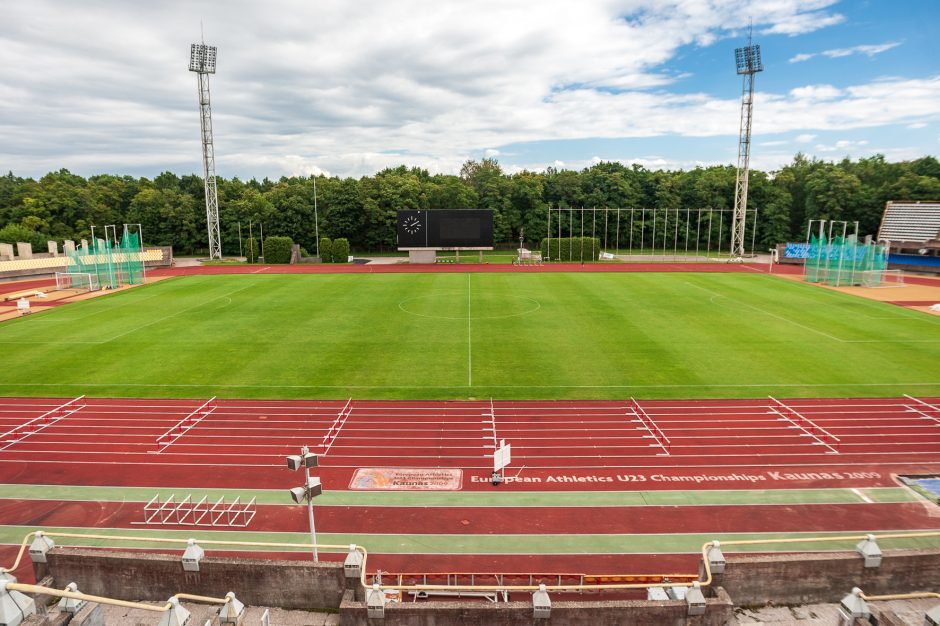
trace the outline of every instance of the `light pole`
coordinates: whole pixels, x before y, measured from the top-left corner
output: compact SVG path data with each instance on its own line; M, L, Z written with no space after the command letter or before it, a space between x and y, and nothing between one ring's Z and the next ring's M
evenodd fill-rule
M303 467L305 472L305 486L290 489L291 496L295 503L300 504L307 502L309 523L312 544L313 561L318 562L318 556L314 517L312 502L313 498L323 493L320 478L310 476L310 468L318 467L318 455L309 452L308 446L302 446L300 455L291 455L286 458L288 468L295 471Z

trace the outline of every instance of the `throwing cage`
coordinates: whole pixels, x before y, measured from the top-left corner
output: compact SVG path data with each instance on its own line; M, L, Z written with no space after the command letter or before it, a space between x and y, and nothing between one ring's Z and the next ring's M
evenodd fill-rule
M105 239L93 239L87 248L83 246L70 255L70 261L66 273L74 276L74 280L81 284L82 276L90 277L99 287L115 289L123 285L141 285L145 279L141 233L140 224L125 224L120 239L115 225L105 226ZM136 232L130 232L132 226Z
M858 222L853 222L853 233L849 234L849 222L844 221L810 220L807 232L807 249L804 270L804 280L813 283L821 283L831 286L855 286L876 287L889 284L896 284L901 274L889 275L887 269L888 250L885 244L873 242L869 236L861 243L858 239ZM813 223L818 223L817 232L813 232Z

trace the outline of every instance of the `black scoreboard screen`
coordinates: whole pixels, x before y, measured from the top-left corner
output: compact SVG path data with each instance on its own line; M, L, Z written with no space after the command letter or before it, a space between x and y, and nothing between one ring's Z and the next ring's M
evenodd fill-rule
M397 211L397 225L398 247L402 249L426 248L431 249L491 249L493 245L493 216L491 210L432 210L428 211Z

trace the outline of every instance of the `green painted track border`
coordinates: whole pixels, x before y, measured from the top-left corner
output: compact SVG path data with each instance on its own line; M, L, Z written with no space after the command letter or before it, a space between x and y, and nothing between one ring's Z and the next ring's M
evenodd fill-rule
M421 492L325 491L317 500L317 505L362 507L367 506L482 507L532 507L536 506L569 507L687 506L849 504L865 503L860 493L877 503L919 502L919 497L906 487L877 487L853 489L846 488L749 490L574 491L498 491ZM192 494L197 500L203 496L214 502L224 496L228 502L239 495L244 503L254 497L258 504L294 506L285 490L168 488L1 484L0 499L123 502L147 502L158 494L164 499L175 493L178 499Z

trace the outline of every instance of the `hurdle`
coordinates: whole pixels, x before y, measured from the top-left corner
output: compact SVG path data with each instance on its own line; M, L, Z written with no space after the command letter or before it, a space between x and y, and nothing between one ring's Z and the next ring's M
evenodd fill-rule
M630 397L630 408L652 437L663 452L657 455L662 455L671 456L671 442L665 434L633 397Z
M246 528L257 513L256 498L252 498L249 502L243 503L238 495L233 502L226 504L224 495L212 504L206 495L194 502L191 494L178 501L174 493L162 501L159 493L144 505L144 521L131 523L139 525L172 525Z
M815 439L820 444L829 448L828 454L839 454L840 439L797 411L772 396L767 396L774 404L769 407L771 411L805 432Z
M4 443L0 450L4 450L25 438L37 433L86 406L86 396L82 395L66 402L0 435L0 443Z
M325 455L329 452L334 442L352 411L351 405L352 397L347 400L346 404L339 412L321 442L320 446L323 450L322 454Z
M194 427L217 408L216 397L214 396L190 413L157 438L156 443L157 450L150 452L160 453Z

